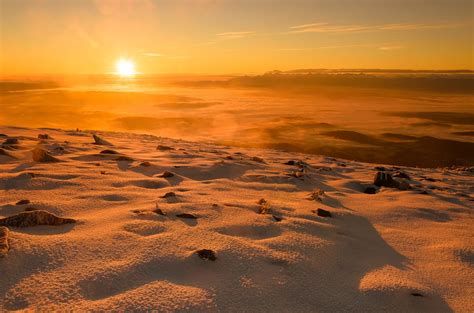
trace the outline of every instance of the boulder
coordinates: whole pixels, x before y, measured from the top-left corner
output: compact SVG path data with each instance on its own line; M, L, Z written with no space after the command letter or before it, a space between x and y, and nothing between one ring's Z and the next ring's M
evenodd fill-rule
M196 253L201 259L206 260L215 261L217 258L214 251L213 251L209 249L203 249L196 251Z
M51 163L55 162L59 162L60 160L51 155L45 150L39 147L36 147L36 148L32 150L32 157L35 162Z
M23 227L29 227L41 225L49 225L56 226L66 224L75 223L76 221L70 218L62 218L43 210L37 210L33 211L24 212L8 217L0 219L0 226Z
M112 146L112 144L106 140L94 134L92 135L95 142L94 142L95 144L100 145Z

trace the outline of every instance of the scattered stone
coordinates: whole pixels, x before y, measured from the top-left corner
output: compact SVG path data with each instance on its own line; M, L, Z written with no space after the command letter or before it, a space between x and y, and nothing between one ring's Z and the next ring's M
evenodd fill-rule
M53 139L47 134L38 134L38 139L48 140L49 139Z
M411 295L417 297L424 297L424 295L420 293L414 292L409 295Z
M323 202L322 197L325 193L324 191L320 189L317 189L315 190L309 194L307 200L317 201L318 202Z
M260 163L265 163L265 162L262 158L254 156L253 158L252 156L252 161L254 161Z
M164 171L164 172L156 176L158 177L169 178L174 176L174 174L173 173L168 171Z
M25 227L30 227L40 225L51 225L56 226L66 224L75 223L76 220L69 218L62 218L43 210L36 210L34 211L24 212L8 217L0 219L0 226Z
M366 187L364 191L364 193L369 194L376 194L377 190L375 187L369 186L370 187Z
M5 257L8 253L9 249L9 239L8 241L9 233L9 229L6 227L0 227L0 258L1 258Z
M321 217L332 217L331 211L330 213L329 211L319 208L318 208L316 212L317 215Z
M166 193L162 196L159 198L163 198L176 197L176 196L175 192L168 192Z
M278 222L282 221L283 218L279 216L273 215L272 216L276 222Z
M176 150L172 147L171 147L163 145L158 145L156 149L162 151Z
M180 213L182 214L177 214L176 217L188 219L196 219L198 218L194 215L187 213Z
M94 144L99 145L103 145L112 146L112 144L106 140L100 137L95 134L92 135L95 142L94 143Z
M204 249L196 251L196 253L201 259L206 260L215 261L217 258L214 251L207 249Z
M102 154L108 154L113 155L120 154L117 151L109 149L104 149L106 150L103 150L99 153Z
M42 162L46 163L59 162L60 160L56 158L51 155L45 150L41 148L37 147L36 148L32 150L32 157L35 162Z
M21 200L16 203L16 205L24 205L32 203L29 201L31 200L23 199L25 200Z
M146 161L145 162L141 162L140 165L140 166L145 167L151 167L152 165L150 162Z

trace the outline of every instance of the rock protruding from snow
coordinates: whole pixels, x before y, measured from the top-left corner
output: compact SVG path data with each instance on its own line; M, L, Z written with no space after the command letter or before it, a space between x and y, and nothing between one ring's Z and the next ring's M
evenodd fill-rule
M410 185L405 181L400 179L401 180L397 180L393 178L391 174L387 172L382 172L380 171L376 173L373 184L379 187L383 187L396 188L400 190L406 190L410 189Z
M9 249L9 244L8 240L9 234L9 229L6 227L0 227L0 258L1 258L5 257L8 253Z
M112 143L111 143L104 139L100 137L95 134L92 135L95 142L95 144L100 145L112 146Z
M201 259L206 260L215 261L217 258L214 251L209 249L202 249L197 251L196 252L196 253Z
M45 150L39 147L36 147L32 152L32 157L35 162L43 162L48 163L55 162L59 162L59 159L58 159L51 155Z
M75 223L76 220L69 218L62 218L43 210L37 210L35 211L23 212L6 218L0 219L0 226L21 227L29 227L41 225L48 225L57 226L65 224Z

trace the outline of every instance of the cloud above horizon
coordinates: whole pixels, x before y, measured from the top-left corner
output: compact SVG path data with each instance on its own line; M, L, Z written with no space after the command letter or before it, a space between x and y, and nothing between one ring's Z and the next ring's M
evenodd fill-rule
M449 28L456 28L465 24L459 23L442 23L438 24L420 23L397 23L393 24L371 25L333 25L329 23L312 23L308 24L305 24L290 26L290 30L284 34L313 33L347 33L368 32L389 31L412 30L444 29Z
M232 32L226 32L215 34L221 38L227 39L231 39L240 38L255 34L257 32L253 31L236 31Z

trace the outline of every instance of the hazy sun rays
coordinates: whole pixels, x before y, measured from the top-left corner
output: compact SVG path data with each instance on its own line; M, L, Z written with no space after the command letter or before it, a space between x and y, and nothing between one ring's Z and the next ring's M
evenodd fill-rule
M130 59L120 58L116 63L115 65L116 69L116 74L124 77L128 77L133 76L137 73L136 71L134 62Z

